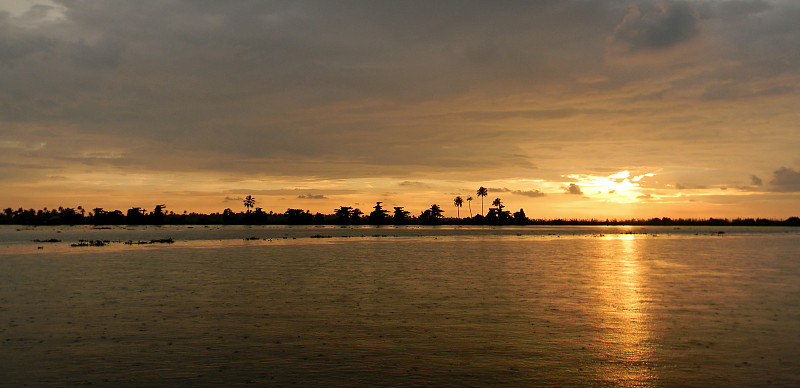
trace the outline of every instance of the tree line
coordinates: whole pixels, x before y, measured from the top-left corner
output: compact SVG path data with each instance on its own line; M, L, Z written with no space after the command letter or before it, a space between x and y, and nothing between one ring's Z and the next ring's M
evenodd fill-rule
M800 218L794 216L784 220L753 218L720 219L716 218L703 219L669 218L630 219L621 220L613 219L532 219L527 217L523 209L513 212L505 209L505 205L499 197L493 200L488 211L484 213L484 199L488 194L488 188L481 187L476 190L476 196L481 199L481 212L473 216L471 204L473 197L463 198L457 195L453 200L453 205L456 209L456 217L444 217L445 210L437 204L433 204L418 215L413 215L401 206L385 209L382 202L376 202L369 213L350 206L341 206L329 214L313 213L308 210L290 208L283 212L264 211L250 194L242 200L245 211L236 212L228 207L220 213L207 214L167 211L164 204L154 205L152 212L140 207L133 207L124 212L117 210L108 211L102 208L95 208L88 211L81 206L76 208L62 207L55 209L19 209L6 208L0 215L0 224L35 225L212 225L219 224L242 225L436 225L444 224L451 225L593 225L710 226L800 226ZM466 200L470 216L461 218L460 212Z

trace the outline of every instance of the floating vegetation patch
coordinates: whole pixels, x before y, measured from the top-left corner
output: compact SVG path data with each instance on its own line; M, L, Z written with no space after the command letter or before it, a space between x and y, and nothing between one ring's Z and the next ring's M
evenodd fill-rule
M170 244L174 243L174 239L170 238L165 238L167 239L155 239L147 241L134 241L130 240L123 243L125 244L130 245L137 245L158 244Z
M61 240L53 238L44 240L40 239L36 239L32 240L33 242L48 243L56 243L61 242Z
M79 240L79 242L77 243L72 243L71 246L74 247L88 247L90 246L95 247L99 247L106 246L111 242L108 240Z

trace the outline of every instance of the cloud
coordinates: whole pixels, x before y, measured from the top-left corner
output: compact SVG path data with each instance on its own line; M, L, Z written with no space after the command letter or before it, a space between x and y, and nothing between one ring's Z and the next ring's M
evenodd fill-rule
M800 173L791 168L781 167L779 169L773 172L773 178L770 183L775 191L784 192L793 192L800 191Z
M82 40L74 44L70 49L72 60L81 66L87 69L112 69L119 65L124 48L121 42L108 40L101 41L93 44L89 44Z
M726 22L739 21L752 15L760 13L770 9L770 4L764 0L728 0L718 5L714 12L719 18L728 21Z
M47 144L46 142L41 142L30 144L29 142L28 144L18 141L12 141L0 140L0 149L20 150L25 151L35 151L42 150L46 148Z
M243 201L243 198L241 197L232 197L226 196L223 200L223 202L239 202Z
M327 197L321 194L316 195L314 194L302 194L297 196L298 199L328 199Z
M520 190L516 190L512 191L513 194L525 196L534 198L541 197L545 196L545 193L538 190L526 190L528 191Z
M508 192L510 192L513 191L507 188L487 188L488 192L491 193Z
M416 181L403 181L399 183L398 182L398 186L405 187L428 187L428 185L422 182Z
M763 184L763 183L762 179L755 175L751 175L751 185L756 186L762 186Z
M700 30L700 17L690 4L682 2L658 2L651 6L631 6L628 13L617 27L612 38L612 45L625 52L633 53L643 51L667 49L688 41L698 35Z
M563 190L564 188L566 194L582 195L583 193L580 187L574 183L570 183L568 187L563 187Z

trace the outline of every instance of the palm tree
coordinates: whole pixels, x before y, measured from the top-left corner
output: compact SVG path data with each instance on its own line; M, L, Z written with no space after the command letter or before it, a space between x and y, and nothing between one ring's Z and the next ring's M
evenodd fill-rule
M254 207L256 202L255 198L250 195L248 195L243 201L243 203L247 210L247 213L250 213L250 209Z
M458 196L454 198L454 206L457 207L457 218L460 218L460 207L464 206L463 205L463 199L459 196Z
M480 197L481 197L481 214L483 214L484 210L483 201L483 197L487 196L488 194L488 189L482 186L476 191L476 195Z
M430 212L430 217L434 219L437 219L442 218L442 214L443 212L439 206L440 205L434 204L433 204L429 210Z
M495 198L492 203L492 206L496 206L500 211L504 207L500 198Z
M471 206L471 202L473 199L473 197L472 196L468 196L466 200L468 203L468 205L470 213L470 218L472 218Z

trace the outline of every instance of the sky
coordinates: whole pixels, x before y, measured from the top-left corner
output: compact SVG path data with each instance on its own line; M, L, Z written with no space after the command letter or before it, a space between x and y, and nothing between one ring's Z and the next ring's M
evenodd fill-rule
M800 6L797 0L705 0L665 1L575 0L487 1L416 1L4 0L0 3L0 208L102 207L107 210L167 204L167 211L220 212L226 208L243 211L242 198L250 194L264 210L282 212L291 207L330 214L341 205L369 210L378 200L386 207L402 206L416 214L436 203L450 216L476 214L482 210L477 187L488 187L484 210L494 198L532 218L768 217L781 219L800 215ZM454 196L474 197L460 209L453 207Z

